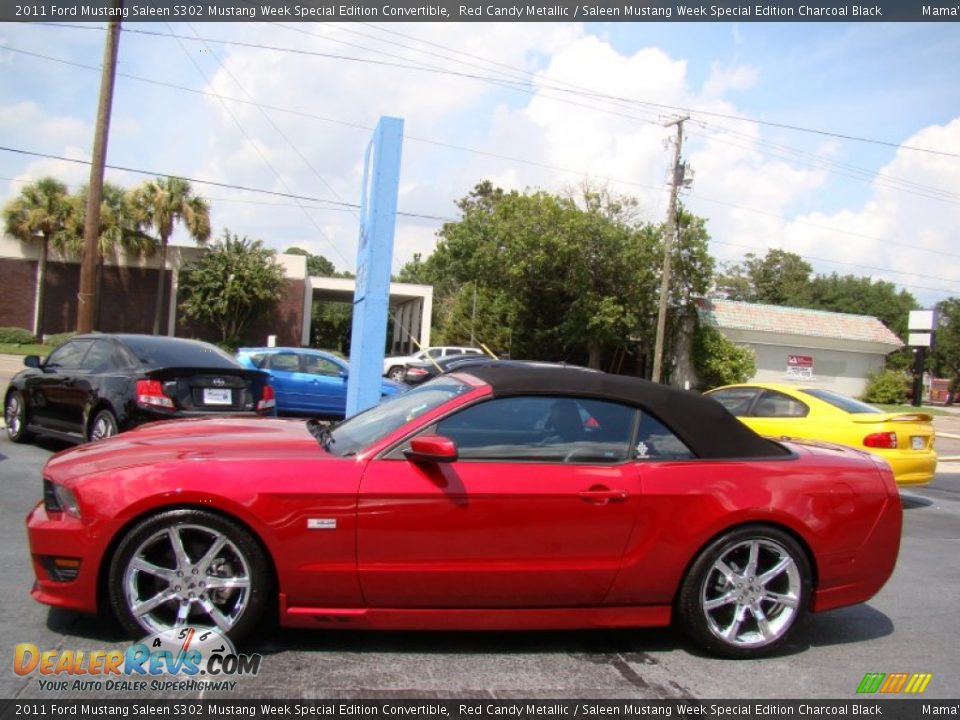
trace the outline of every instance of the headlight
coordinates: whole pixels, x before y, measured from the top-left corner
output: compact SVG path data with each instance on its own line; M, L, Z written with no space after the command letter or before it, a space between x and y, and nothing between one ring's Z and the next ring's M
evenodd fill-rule
M80 512L78 503L76 497L72 491L63 486L44 479L44 506L47 512L63 512L76 518L80 518Z

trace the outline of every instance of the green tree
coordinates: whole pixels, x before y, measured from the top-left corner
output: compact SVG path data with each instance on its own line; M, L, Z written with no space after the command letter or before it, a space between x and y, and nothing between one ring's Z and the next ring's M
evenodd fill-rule
M652 346L662 257L662 228L636 221L636 201L587 187L564 198L544 192L507 192L483 181L457 203L463 217L442 227L435 252L427 260L417 256L398 273L400 280L434 285L434 324L441 343L466 344L472 335L497 352L524 358L586 362L597 368L611 352L635 350L639 337ZM686 215L674 251L675 275L670 299L682 303L708 287L712 261L706 251L706 231L701 220Z
M51 245L61 242L70 211L69 197L66 185L51 177L45 177L24 187L20 195L7 203L3 211L5 232L25 243L40 243L40 256L36 278L36 307L33 332L38 338L42 337L44 328L44 302L48 256Z
M807 289L813 270L812 266L797 254L778 249L771 249L761 258L752 253L746 254L744 262L728 265L716 280L716 289L732 300L773 305L797 305Z
M931 358L931 367L937 376L951 378L951 390L956 393L960 384L960 298L952 297L938 304L938 321Z
M159 273L153 327L153 334L159 334L163 311L166 280L166 253L169 240L176 225L182 222L191 238L201 245L209 239L211 232L208 202L193 193L190 183L181 178L168 177L146 182L132 191L129 200L135 222L142 227L153 227L159 243Z
M285 250L284 254L303 256L307 258L307 271L310 276L329 277L336 277L337 273L335 265L322 255L315 255L299 247L290 247Z
M697 328L694 336L693 351L693 362L700 384L700 389L704 391L720 386L746 382L756 374L755 359L752 352L747 348L740 347L733 343L714 327L702 325Z
M875 316L902 339L906 338L909 311L920 307L912 294L903 290L898 291L894 283L853 275L839 275L835 273L828 275L819 275L811 280L805 293L800 299L803 307L839 312Z
M266 314L281 296L283 287L283 269L276 261L276 253L264 247L262 240L240 239L225 229L222 238L183 270L184 286L181 309L186 316L214 324L220 331L222 344L235 347L240 341L246 327L253 321Z
M131 208L129 195L122 187L105 182L103 186L97 249L95 309L94 314L95 322L99 322L104 258L109 255L116 257L122 253L132 257L140 257L152 255L156 252L157 242L142 230ZM84 235L89 188L85 186L69 198L70 210L64 232L64 249L79 256L84 250Z

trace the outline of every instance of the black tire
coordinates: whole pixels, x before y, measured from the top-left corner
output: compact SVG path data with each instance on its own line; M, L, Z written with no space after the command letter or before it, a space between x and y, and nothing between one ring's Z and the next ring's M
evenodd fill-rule
M29 441L32 436L26 429L27 423L26 407L22 393L18 390L13 390L7 396L4 408L4 419L8 436L14 443L23 443Z
M102 409L98 411L89 425L88 432L88 442L95 442L115 435L119 432L117 420L112 411L108 409Z
M811 582L811 569L806 553L792 536L774 527L755 525L732 530L710 543L697 558L687 573L677 603L679 622L692 639L710 652L729 658L745 659L763 656L779 648L803 620L809 601Z
M248 531L232 520L202 510L180 509L167 511L139 522L123 538L111 561L108 580L110 606L126 631L137 638L182 625L217 628L236 642L257 626L269 601L272 582L264 552ZM178 538L184 554L182 561L176 559L178 551L174 546L173 536ZM208 552L222 539L222 547L209 557ZM139 600L143 611L134 613L133 605ZM222 621L218 627L210 608ZM135 557L147 562L134 566Z
M406 368L403 366L394 366L389 369L387 375L388 379L392 380L396 382L402 382L405 376L406 372Z

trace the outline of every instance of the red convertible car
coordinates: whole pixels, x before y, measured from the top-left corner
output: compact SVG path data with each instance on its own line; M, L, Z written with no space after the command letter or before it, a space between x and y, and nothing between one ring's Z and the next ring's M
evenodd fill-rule
M109 605L129 632L139 637L180 625L215 627L237 639L272 613L286 626L305 628L513 629L660 626L675 620L699 643L719 655L750 658L780 646L808 610L815 612L866 601L879 591L895 567L901 532L901 504L889 465L857 450L818 443L777 443L757 436L714 400L635 379L571 369L493 365L447 374L328 429L314 421L255 418L192 419L148 425L105 441L59 453L43 468L44 497L27 519L37 601L86 612Z

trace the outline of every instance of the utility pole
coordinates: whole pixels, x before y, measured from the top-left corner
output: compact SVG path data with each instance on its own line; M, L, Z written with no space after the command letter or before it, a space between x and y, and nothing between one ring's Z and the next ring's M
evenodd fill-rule
M652 375L653 382L661 383L662 373L662 359L671 270L671 260L672 244L677 226L677 203L679 187L683 183L684 167L680 162L683 137L683 124L690 116L684 116L665 125L676 125L677 133L675 142L671 189L671 197L668 210L667 229L664 241L664 257L660 293Z
M81 333L94 331L96 322L95 313L97 288L96 284L97 266L100 261L99 244L100 211L101 207L104 171L120 32L120 19L113 19L109 24L105 48L92 159L84 228L84 246L81 266L78 302L77 331ZM119 17L124 0L113 0L114 17Z

